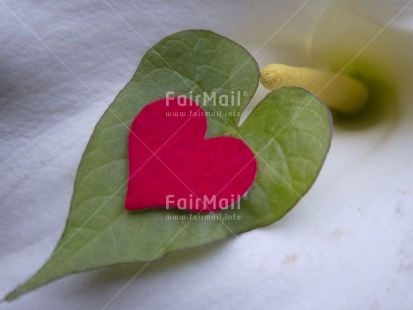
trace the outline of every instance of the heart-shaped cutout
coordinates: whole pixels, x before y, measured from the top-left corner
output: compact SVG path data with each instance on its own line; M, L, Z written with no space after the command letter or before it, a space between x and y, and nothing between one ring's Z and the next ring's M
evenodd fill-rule
M125 204L126 210L134 210L157 207L176 208L198 212L220 211L229 207L239 207L238 201L244 196L252 184L256 175L257 163L254 154L244 141L233 137L222 136L209 139L205 139L207 124L205 111L198 105L185 97L161 99L145 106L132 123L129 138L129 172L128 187Z

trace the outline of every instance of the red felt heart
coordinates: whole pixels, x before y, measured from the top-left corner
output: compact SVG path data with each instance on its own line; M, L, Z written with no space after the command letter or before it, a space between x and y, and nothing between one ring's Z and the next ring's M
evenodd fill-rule
M205 139L207 124L205 113L201 107L186 97L161 99L145 106L132 123L129 138L129 178L125 206L126 210L133 210L156 207L176 208L199 212L219 211L230 206L238 206L238 201L248 190L252 184L256 175L257 165L254 154L242 140L233 137L223 136L209 139Z

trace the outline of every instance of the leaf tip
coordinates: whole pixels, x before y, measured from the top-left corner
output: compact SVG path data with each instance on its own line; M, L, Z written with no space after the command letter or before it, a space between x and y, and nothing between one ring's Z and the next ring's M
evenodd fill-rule
M3 299L4 302L10 302L18 298L24 292L21 292L21 287L23 286L18 286L18 287L8 293Z

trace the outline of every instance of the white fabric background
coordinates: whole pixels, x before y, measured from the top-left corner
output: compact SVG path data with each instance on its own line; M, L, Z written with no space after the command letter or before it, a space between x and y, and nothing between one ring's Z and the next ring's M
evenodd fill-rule
M207 28L229 37L246 47L255 55L261 66L274 61L305 65L309 61L305 49L326 1L208 1L121 1L16 1L0 0L0 269L0 295L4 296L36 271L51 253L62 232L68 211L75 173L83 150L99 117L132 75L145 51L166 35L183 29ZM206 248L175 254L149 266L114 299L108 303L141 267L136 265L120 266L66 277L25 295L13 302L0 304L0 309L308 309L413 309L413 227L413 180L411 124L413 120L411 92L403 94L403 111L396 121L384 121L366 128L352 129L337 125L331 151L317 183L295 208L281 221ZM260 89L255 102L266 92Z

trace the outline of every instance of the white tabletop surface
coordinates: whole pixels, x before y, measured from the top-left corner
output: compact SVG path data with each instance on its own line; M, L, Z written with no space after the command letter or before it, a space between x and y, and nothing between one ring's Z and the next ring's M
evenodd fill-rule
M413 164L413 107L413 91L406 90L400 97L400 111L368 126L350 126L336 124L331 150L320 175L312 189L286 217L270 226L252 231L209 247L172 255L149 266L133 281L128 282L141 267L133 264L68 276L10 302L0 304L0 310L49 309L352 309L413 309ZM185 29L210 29L237 41L253 53L261 66L274 61L294 62L299 65L308 64L308 58L303 49L325 5L325 1L191 1L90 0L56 1L0 0L0 296L5 295L37 270L49 256L60 236L68 213L74 178L82 152L98 119L133 73L146 50L166 35ZM260 88L256 101L266 92Z

